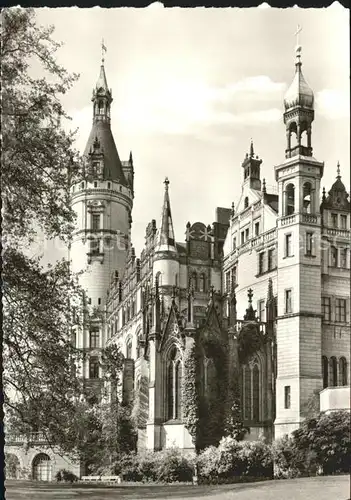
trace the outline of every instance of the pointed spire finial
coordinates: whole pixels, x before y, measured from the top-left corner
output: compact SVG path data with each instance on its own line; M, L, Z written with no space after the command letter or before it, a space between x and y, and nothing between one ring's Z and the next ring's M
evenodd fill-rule
M262 193L265 194L266 194L266 182L265 178L263 178L262 185Z
M233 217L235 214L235 206L234 202L232 202L231 209L231 216Z
M129 159L129 163L132 165L133 164L133 160L132 151L130 151Z
M341 179L339 178L341 178L340 171L340 163L338 160L337 167L337 178Z
M296 37L296 45L295 49L296 55L296 65L299 66L301 65L301 46L299 43L299 34L302 30L302 28L298 23L296 32L294 34Z
M250 150L250 158L254 158L254 150L253 141L251 137Z
M165 190L168 191L168 187L170 183L169 179L168 178L167 176L164 181L165 186Z

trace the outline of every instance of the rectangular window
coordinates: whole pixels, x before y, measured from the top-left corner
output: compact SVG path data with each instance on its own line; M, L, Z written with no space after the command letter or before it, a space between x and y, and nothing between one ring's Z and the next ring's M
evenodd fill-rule
M264 252L262 252L258 254L259 260L258 266L259 268L258 270L259 274L262 274L264 271Z
M234 237L233 240L233 250L237 249L236 248L236 237Z
M338 215L336 214L331 214L332 226L335 228L339 227L338 226Z
M335 320L338 322L346 322L346 299L336 299L336 307L335 311L336 315Z
M226 287L226 293L230 293L230 271L229 271L227 272L226 273L225 279Z
M343 248L342 250L341 248L341 254L340 256L341 260L340 264L341 268L347 269L347 262L348 250L347 248Z
M89 341L90 348L98 348L99 346L99 330L97 329L93 329L89 331L90 343Z
M341 230L342 229L347 229L347 215L340 215Z
M289 386L285 386L284 389L284 405L285 409L290 409L291 405L291 387Z
M93 254L98 254L99 252L99 240L97 239L91 239L93 240L89 240L90 248L90 253Z
M231 276L232 282L232 286L235 287L237 283L237 268L235 265L232 269L232 278Z
M273 248L268 250L268 270L271 270L275 268L276 267L275 254L275 249Z
M292 312L292 291L291 289L287 289L286 291L285 289L285 314L288 314Z
M100 228L100 214L93 214L92 217L92 223L91 227L92 231L98 231Z
M292 256L292 234L286 234L285 237L285 257L289 257Z
M89 378L94 379L100 378L99 377L99 361L97 357L96 356L92 356L89 361Z
M307 232L306 235L306 255L312 255L313 241L313 233L309 232Z
M245 240L245 235L243 230L241 233L241 244L244 244Z
M259 234L259 222L256 222L254 228L255 226L255 236L258 236Z
M265 320L265 313L266 309L265 304L265 300L260 300L258 303L258 315L259 321L264 322Z
M331 319L331 302L330 297L322 297L322 312L324 320L325 321L330 321Z
M248 227L245 231L245 240L246 242L249 238L249 229Z

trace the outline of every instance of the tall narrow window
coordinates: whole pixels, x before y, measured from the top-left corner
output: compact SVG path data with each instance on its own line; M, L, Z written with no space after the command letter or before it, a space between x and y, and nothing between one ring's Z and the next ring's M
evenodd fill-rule
M340 221L341 229L347 229L347 215L340 215Z
M92 231L96 231L100 230L100 214L92 214L92 219L91 217L92 224L92 228L91 226Z
M289 184L286 188L285 197L285 212L284 210L285 215L290 215L294 213L295 211L295 188L293 184Z
M338 250L336 247L332 246L330 248L331 261L330 265L332 266L330 267L337 267L338 263Z
M335 357L334 356L330 358L330 375L331 387L335 387L338 385L337 368L337 361Z
M345 269L348 267L347 265L348 249L346 248L344 248L340 250L340 267Z
M182 368L180 354L176 347L171 349L170 354L168 358L167 379L167 419L176 419L181 417L181 396L182 374Z
M245 231L245 240L246 242L249 238L249 228L246 228Z
M235 266L233 266L232 271L231 282L232 280L232 287L233 289L236 285L237 283L237 267Z
M335 321L340 322L346 322L346 299L342 299L338 298L336 299L335 308Z
M237 249L236 248L236 237L234 237L233 240L233 250Z
M331 306L330 297L322 297L322 312L324 321L328 321L328 323L331 319Z
M269 271L274 269L276 266L276 260L275 249L273 248L268 250L268 269Z
M258 236L259 234L259 222L256 222L254 228L255 226L255 236Z
M245 240L245 234L243 230L241 233L241 244L244 244Z
M291 386L285 386L284 389L284 408L286 409L290 409L291 405Z
M312 188L311 184L308 182L306 182L303 187L303 211L306 213L311 213L311 204Z
M225 277L225 281L226 293L230 293L230 271L227 271Z
M257 364L254 364L252 371L252 420L257 423L260 419L260 402L259 379L259 368Z
M285 257L289 257L292 256L292 234L286 234L285 237Z
M338 227L338 214L331 214L331 217L332 225L335 229L336 228Z
M196 272L193 272L192 275L192 285L194 290L197 291L198 289L197 275Z
M97 356L91 356L89 360L89 378L94 379L99 378L99 361Z
M313 241L313 233L309 232L307 232L306 235L306 255L312 255Z
M287 289L286 291L285 289L285 313L287 314L292 313L292 291L291 289Z
M99 329L97 328L93 328L95 329L90 330L89 334L90 340L90 348L98 348L99 346Z
M251 420L251 371L249 365L245 365L244 368L243 378L244 386L244 418L248 420Z
M341 357L339 360L339 378L340 376L339 385L342 386L347 386L347 362L345 357Z
M132 359L132 338L128 339L126 346L126 358L128 359Z
M200 276L199 283L199 288L200 292L205 292L206 290L206 280L205 275L203 272Z
M264 272L264 252L262 252L258 254L259 259L258 266L258 273L261 274Z
M264 322L265 320L265 315L266 309L265 304L265 300L260 300L258 303L258 313L259 321Z
M249 198L247 197L245 197L244 202L244 207L245 209L248 208L249 204Z
M328 386L328 374L329 368L328 363L328 359L326 356L322 356L322 368L323 384L323 388L327 388Z

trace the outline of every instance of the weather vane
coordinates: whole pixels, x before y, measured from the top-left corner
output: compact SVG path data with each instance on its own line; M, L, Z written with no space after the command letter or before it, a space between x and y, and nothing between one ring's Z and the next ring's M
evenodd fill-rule
M101 47L102 55L102 64L104 64L105 58L104 60L104 55L107 51L107 49L104 43L104 39L102 39Z
M298 23L297 28L297 29L295 33L294 34L296 37L296 45L299 46L299 34L302 30L301 26Z

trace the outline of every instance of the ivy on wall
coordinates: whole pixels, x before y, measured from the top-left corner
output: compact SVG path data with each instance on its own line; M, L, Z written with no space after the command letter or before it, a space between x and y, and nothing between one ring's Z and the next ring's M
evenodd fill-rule
M182 391L182 399L183 421L193 440L196 451L198 451L199 421L199 403L197 381L198 366L197 351L195 343L193 343L190 347L186 347L184 355L184 364L183 362L184 371Z

